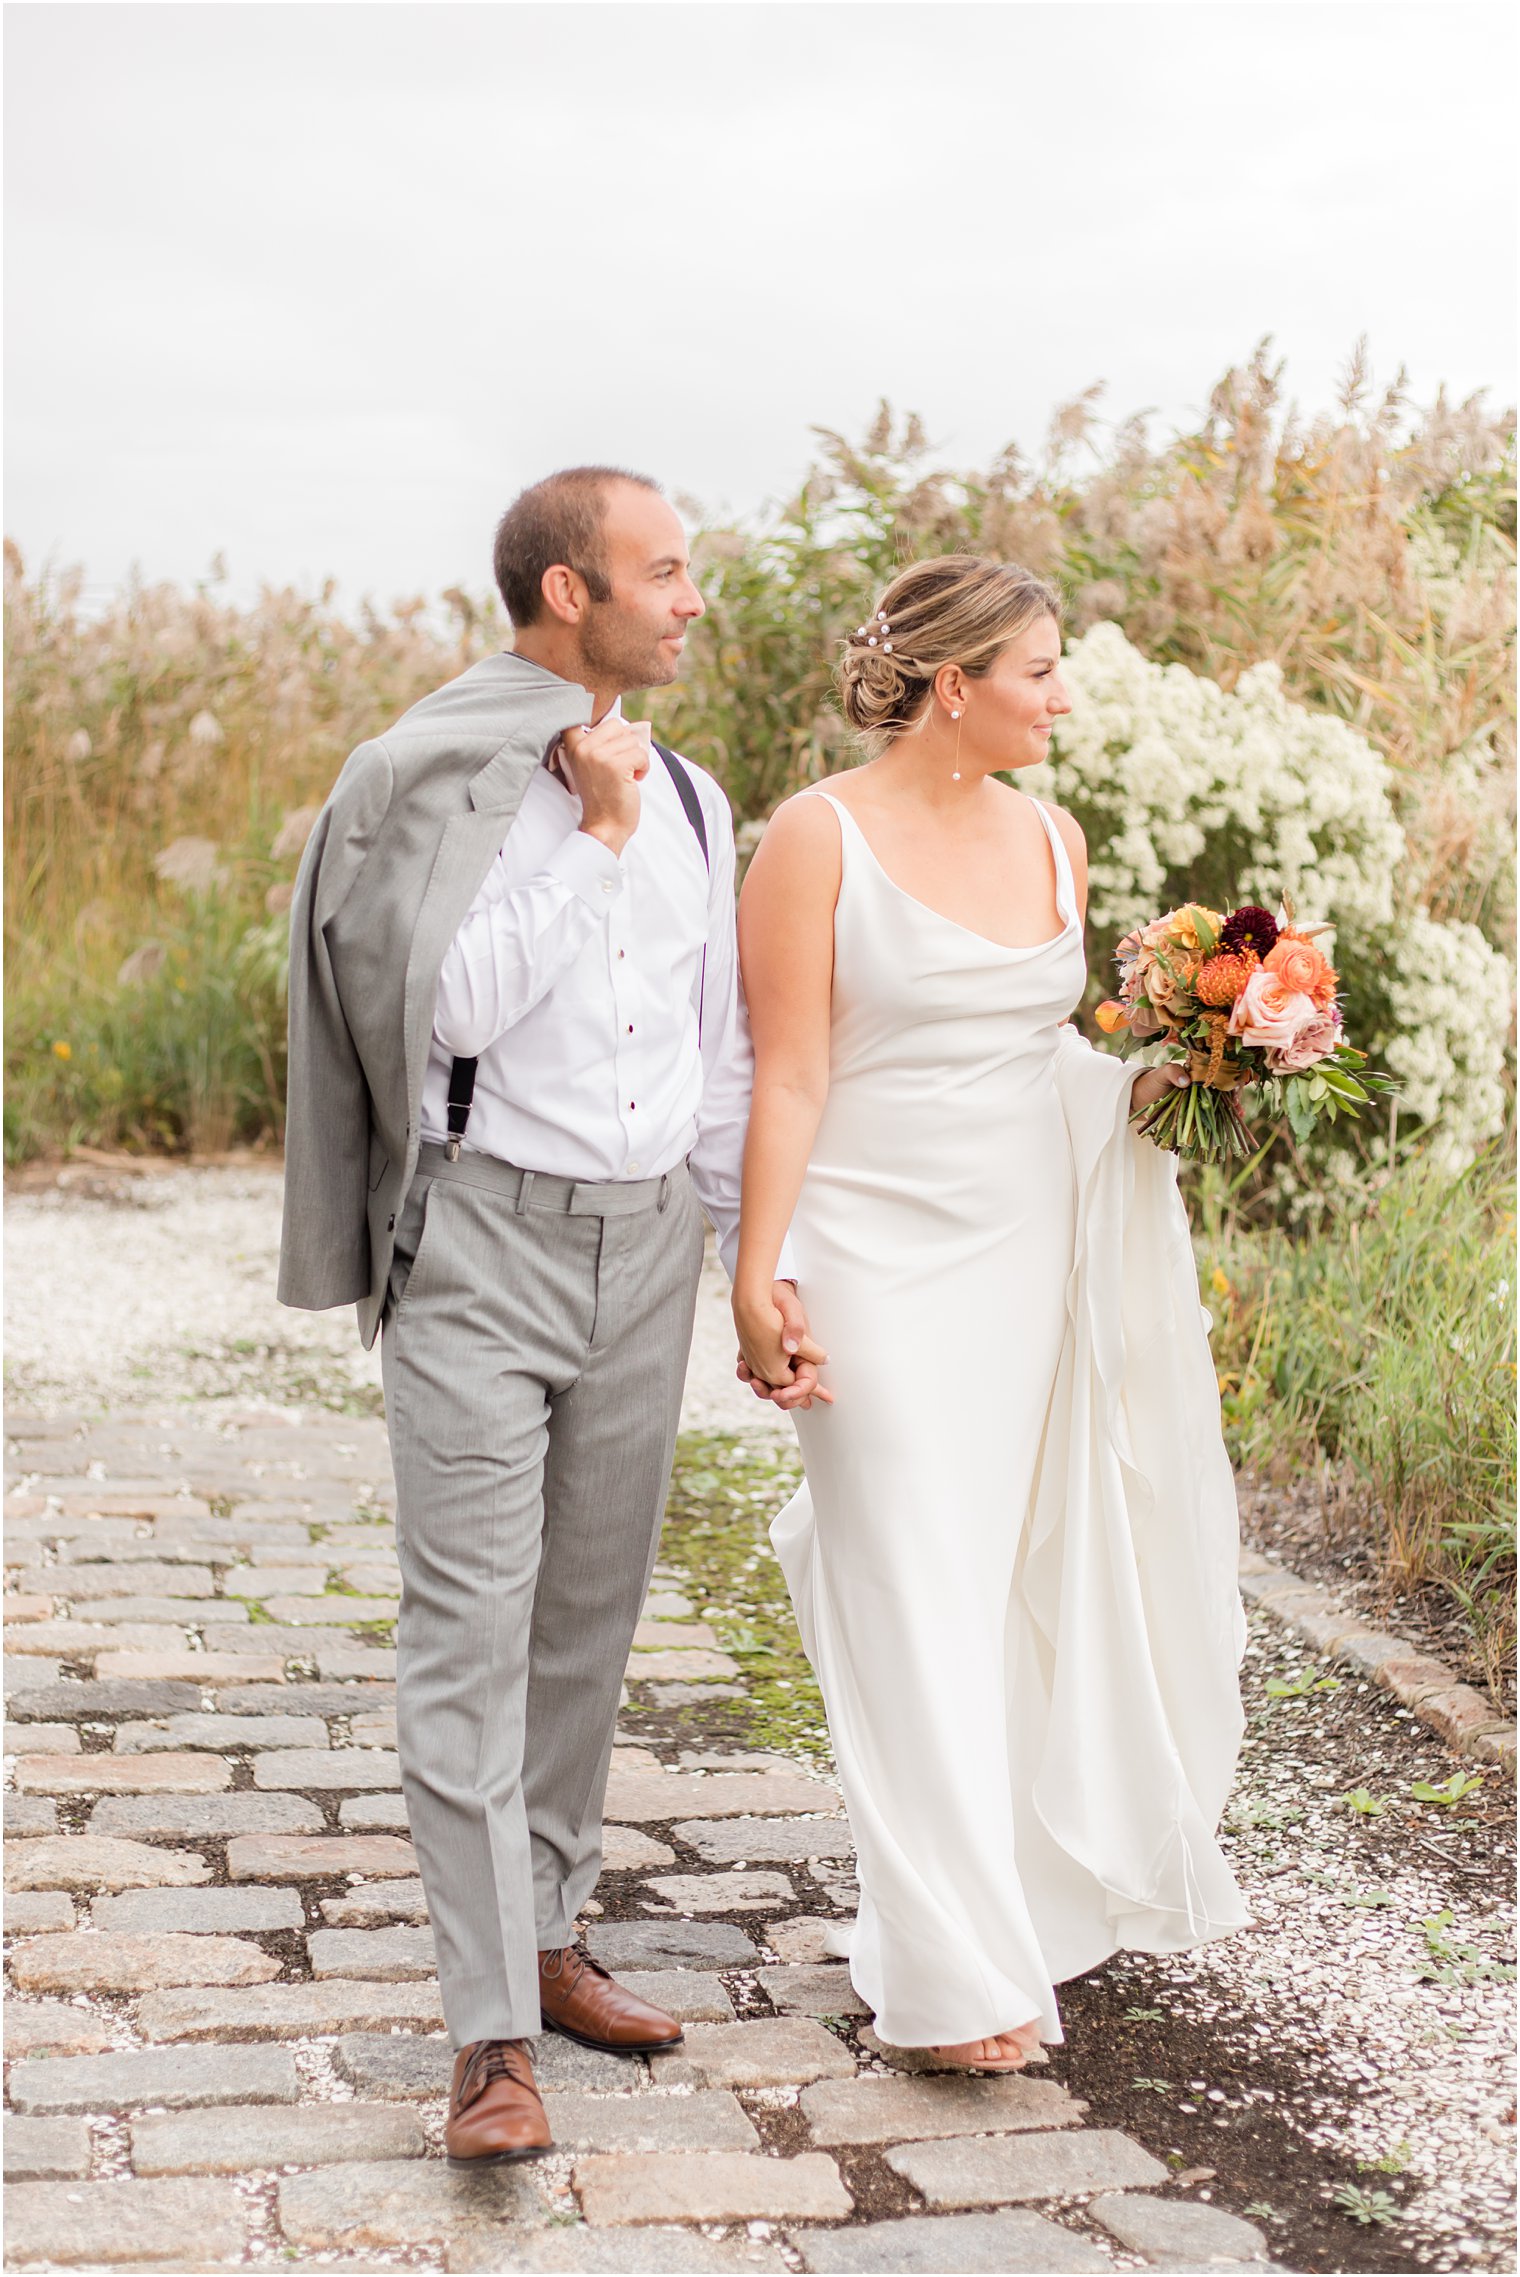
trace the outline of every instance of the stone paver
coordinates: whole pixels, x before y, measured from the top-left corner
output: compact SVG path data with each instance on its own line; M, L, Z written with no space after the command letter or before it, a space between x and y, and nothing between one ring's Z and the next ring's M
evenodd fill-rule
M392 1751L347 1746L322 1752L292 1749L261 1752L253 1766L255 1788L353 1792L399 1788L400 1778L399 1757Z
M399 1792L362 1794L345 1798L339 1805L339 1823L344 1830L355 1833L387 1832L406 1833L409 1825L404 1797Z
M81 1747L80 1733L73 1725L61 1723L50 1724L7 1721L4 1726L3 1751L6 1755L28 1754L77 1754Z
M167 1889L140 1890L94 1898L91 1909L92 1925L97 1930L141 1933L162 1931L201 1935L303 1929L305 1912L298 1891L248 1885L185 1890Z
M452 2052L446 2039L414 2033L379 2033L352 2034L339 2040L333 2052L336 2072L362 2095L396 2099L433 2099L447 2096L452 2068Z
M17 1791L67 1795L209 1795L231 1787L231 1765L212 1753L164 1753L122 1757L104 1753L24 1756L16 1767Z
M759 1959L755 1945L742 1931L726 1923L655 1922L651 1921L596 1925L589 1929L585 1941L592 1956L615 1972L627 1967L753 1967Z
M7 2261L17 2266L46 2261L63 2267L139 2265L158 2270L203 2270L242 2259L247 2232L244 2203L231 2182L191 2178L145 2180L124 2179L82 2184L31 2182L14 2184L6 2192L5 2248Z
M66 1893L57 1891L18 1892L7 1897L4 1909L5 1932L9 1935L72 1930L77 1919L73 1899Z
M92 1834L7 1844L3 1875L6 1889L118 1890L141 1886L186 1886L210 1880L211 1869L202 1856L184 1851L159 1849L141 1842Z
M209 2126L202 2117L157 2114L133 2122L131 2129L132 2158L137 2172L145 2175L183 2173L232 2174L289 2165L318 2165L347 2160L384 2160L421 2157L427 2148L422 2126L412 2111L392 2105L345 2102L295 2106L287 2104L241 2106Z
M327 1727L319 1717L300 1715L243 1715L212 1713L188 1713L163 1719L126 1722L117 1727L114 1744L119 1753L204 1749L215 1753L243 1749L322 1749L328 1745Z
M657 1898L677 1913L727 1916L736 1913L773 1911L778 1902L786 1903L793 1893L785 1877L773 1871L735 1871L707 1876L692 1874L651 1878L645 1886Z
M912 2217L841 2229L799 2231L790 2240L800 2251L804 2269L828 2277L956 2277L973 2277L973 2273L988 2273L988 2277L1033 2277L1044 2272L1111 2273L1115 2264L1100 2247L1043 2217L1021 2209L1002 2212Z
M78 2119L30 2117L8 2114L4 2129L4 2178L7 2184L27 2180L74 2179L88 2174L91 2158L90 2132Z
M585 2277L784 2277L789 2266L776 2244L739 2233L716 2239L705 2232L655 2226L626 2229L595 2229L579 2223L515 2236L510 2232L469 2233L445 2246L445 2268L450 2272L481 2272L493 2277L518 2277L518 2273L585 2273Z
M677 2151L759 2151L761 2138L731 2092L710 2089L686 2095L597 2095L574 2091L549 2091L544 2100L557 2149L572 2152L650 2154Z
M51 1993L134 1992L158 1986L240 1986L261 1983L279 1974L280 1963L254 1945L226 1935L108 1934L77 1932L26 1939L12 1948L8 1964L13 1982L22 1991Z
M1085 2108L1057 2083L1019 2076L975 2077L942 2074L916 2077L866 2077L823 2081L804 2089L799 2103L814 2141L825 2146L940 2138L980 2132L1046 2129L1078 2123Z
M13 2064L9 2091L18 2110L35 2113L122 2112L151 2106L171 2109L259 2102L295 2102L299 2081L292 2056L276 2046L238 2048L147 2048L96 2055L38 2057Z
M33 2001L5 2000L3 2012L4 2049L7 2060L37 2055L89 2053L111 2047L113 2035L109 2022L86 2009L59 2001Z
M281 2180L278 2192L279 2228L292 2246L320 2250L426 2246L466 2231L541 2219L548 2210L530 2164L497 2165L480 2172L456 2172L441 2161L378 2161L344 2164Z
M1251 2223L1209 2205L1186 2201L1143 2198L1123 2193L1098 2197L1089 2204L1088 2212L1123 2245L1154 2259L1161 2256L1204 2261L1212 2259L1248 2261L1266 2255L1267 2241L1263 2232Z
M733 1678L741 1674L738 1665L731 1657L720 1651L695 1649L640 1653L629 1673L633 1681L648 1682L683 1680L687 1682L709 1678Z
M382 1929L330 1929L312 1932L307 1943L314 1978L361 1978L378 1983L433 1979L436 1974L436 1958L431 1928L398 1926Z
M108 1796L91 1809L89 1831L109 1835L163 1839L214 1839L250 1834L309 1834L318 1832L325 1823L320 1806L295 1795L237 1792L214 1796L155 1797L145 1796Z
M675 1865L675 1853L666 1845L637 1830L616 1825L603 1825L603 1871L613 1872Z
M1060 2134L966 2137L907 2144L886 2153L887 2163L918 2189L931 2207L960 2207L1063 2196L1091 2190L1123 2191L1165 2183L1168 2171L1127 2136L1115 2130L1093 2129Z
M832 2160L817 2152L784 2159L739 2152L691 2152L589 2157L577 2161L571 2180L588 2221L595 2225L686 2220L726 2221L841 2218L852 2212L853 2202Z
M857 2066L849 2049L822 2025L809 2018L787 2017L723 2025L693 2025L687 2029L683 2047L653 2059L659 2081L748 2088L807 2084L816 2080L854 2078Z
M720 1773L624 1771L614 1767L608 1778L606 1814L619 1821L668 1823L680 1819L797 1815L811 1812L838 1813L840 1806L837 1788L795 1773Z
M56 1833L58 1826L57 1806L53 1800L7 1793L4 1798L4 1826L7 1837L46 1837Z
M796 1862L817 1859L852 1860L853 1846L847 1825L841 1819L743 1818L724 1821L676 1823L672 1831L709 1863L719 1865L753 1864L773 1861Z
M684 2023L732 2023L736 2012L719 1976L688 1970L633 1971L619 1971L618 1981L632 1992Z
M215 1583L210 1567L174 1562L125 1561L121 1564L111 1563L74 1564L53 1570L52 1584L56 1597L75 1603L121 1596L159 1596L183 1600L210 1599L215 1593Z
M80 1681L62 1680L30 1685L10 1698L10 1716L17 1720L36 1721L63 1718L92 1721L138 1718L200 1711L200 1686L187 1682L104 1681L97 1679ZM267 1704L270 1694L261 1686L261 1704Z
M274 1880L326 1879L349 1874L383 1877L416 1875L416 1857L410 1843L391 1836L361 1837L335 1836L252 1836L230 1840L227 1850L228 1873L232 1880Z
M436 1984L366 1984L341 1979L318 1983L270 1983L246 1989L206 1990L187 1988L146 1995L139 2006L139 2022L147 2039L192 2041L285 2038L363 2030L388 2030L392 2024L437 2026L443 2016Z
M325 1923L334 1928L368 1928L396 1921L418 1925L427 1919L426 1901L420 1879L397 1879L357 1885L344 1895L320 1899L320 1909Z
M851 1984L848 1965L843 1962L810 1966L788 1965L767 1967L757 1972L759 1983L776 2008L783 2013L822 2016L860 2017L871 2013Z
M259 1680L270 1685L284 1684L284 1657L261 1648L244 1653L230 1650L193 1651L164 1649L153 1644L150 1636L148 1648L117 1649L97 1653L95 1666L100 1679L133 1678L192 1681L201 1686L228 1683L247 1685ZM110 1641L119 1648L121 1640L119 1631Z

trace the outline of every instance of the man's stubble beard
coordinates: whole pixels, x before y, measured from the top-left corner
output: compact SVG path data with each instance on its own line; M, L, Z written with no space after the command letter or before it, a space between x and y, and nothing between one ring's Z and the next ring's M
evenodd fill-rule
M595 604L582 630L581 649L587 676L595 685L612 686L625 693L668 684L678 677L681 660L667 657L660 646L661 636L646 636L642 628L632 626L607 604Z

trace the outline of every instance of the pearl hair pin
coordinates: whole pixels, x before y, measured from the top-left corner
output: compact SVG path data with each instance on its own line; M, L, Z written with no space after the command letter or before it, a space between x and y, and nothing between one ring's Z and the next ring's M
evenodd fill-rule
M892 644L889 636L891 628L884 611L878 611L873 622L880 630L873 632L870 625L862 625L857 628L855 637L865 641L867 646L873 648L879 645L884 653L892 654Z

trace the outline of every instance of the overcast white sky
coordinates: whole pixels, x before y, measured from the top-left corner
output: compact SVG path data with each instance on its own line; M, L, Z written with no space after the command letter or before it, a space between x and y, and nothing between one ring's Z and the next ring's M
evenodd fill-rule
M549 3L84 5L36 0L7 7L7 527L31 562L81 563L97 591L128 572L190 580L222 551L237 589L337 576L347 599L487 584L493 519L524 481L576 459L628 462L715 507L750 512L792 487L808 462L812 423L859 431L882 396L921 413L949 459L983 462L1010 437L1035 448L1056 402L1101 378L1114 416L1155 406L1158 429L1192 416L1220 371L1271 331L1300 402L1321 404L1359 332L1385 378L1404 360L1417 390L1513 392L1514 220L1510 11L1472 0L1419 5L1068 0Z

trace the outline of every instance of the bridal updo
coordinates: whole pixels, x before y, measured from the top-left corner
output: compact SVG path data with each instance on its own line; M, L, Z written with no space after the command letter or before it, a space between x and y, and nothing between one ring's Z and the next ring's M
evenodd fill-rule
M1054 587L1019 565L957 553L913 564L891 581L866 620L848 634L838 669L842 707L868 758L878 758L896 736L916 730L927 718L934 675L944 665L957 662L972 680L986 675L1002 650L1037 618L1048 613L1060 622L1063 605Z

